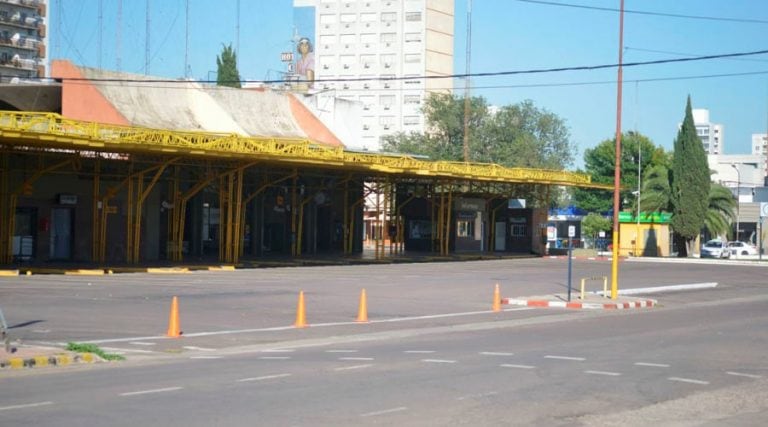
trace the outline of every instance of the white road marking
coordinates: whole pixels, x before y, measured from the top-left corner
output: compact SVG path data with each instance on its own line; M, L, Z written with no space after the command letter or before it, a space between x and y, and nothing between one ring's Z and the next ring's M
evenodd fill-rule
M596 375L613 376L620 376L623 374L616 372L602 371L587 370L583 373Z
M367 368L373 366L372 364L364 364L360 365L356 365L343 367L339 367L334 369L336 371L340 371L351 370L362 369Z
M478 354L482 355L491 356L513 356L514 354L515 353L503 352L481 352Z
M456 363L456 360L435 359L423 359L420 361L427 363L447 363L449 364Z
M33 329L32 332L37 333L48 333L52 330L48 329Z
M408 409L407 407L399 407L395 408L389 409L379 411L371 412L359 415L362 417L367 417L383 415L398 412L404 411Z
M258 358L262 360L287 360L291 358L288 356L262 356Z
M491 396L496 395L498 395L498 392L494 391L491 392L483 393L472 394L456 398L457 401L460 401L468 399L482 398Z
M155 351L136 349L119 348L107 347L101 347L101 349L110 352L120 354L132 353L147 354L152 354L156 353Z
M755 379L758 379L763 377L761 375L749 374L736 372L728 371L726 373L730 375L744 377Z
M209 332L189 333L183 335L188 338L195 337L216 336L260 332L270 332L292 330L296 329L294 325L284 326L249 329L213 331ZM443 318L457 317L493 313L489 310L483 311L453 313L423 316L404 317L388 319L371 320L369 323L386 323ZM147 340L167 340L176 338L170 338L164 335L156 336L133 337L123 338L112 338L82 341L82 343L87 343L98 344L124 342ZM336 326L359 325L358 322L352 321L348 322L313 323L312 328ZM535 308L529 307L516 307L518 308L503 309L502 312L507 312L533 310ZM275 350L278 351L294 351L292 350Z
M216 351L216 349L211 348L207 348L192 346L184 346L183 348L188 350L197 351Z
M531 365L511 364L501 364L500 367L510 368L523 369L535 369L536 367Z
M341 357L337 360L346 361L370 361L374 360L374 358L368 357Z
M356 353L359 351L357 350L349 350L341 349L338 349L334 350L326 350L326 353Z
M132 345L145 346L153 346L157 344L153 342L146 342L135 341L128 343Z
M651 363L641 362L637 362L633 365L639 366L652 367L668 368L671 366L668 364Z
M51 405L54 403L50 401L45 401L47 402L42 402L27 404L16 405L3 407L0 407L0 411L29 408L44 406Z
M707 385L710 383L707 381L692 379L676 377L669 377L668 380L673 381L703 385Z
M223 357L221 356L191 356L190 359L220 359Z
M432 350L407 350L403 352L407 354L431 354L436 352Z
M663 286L628 289L623 289L618 291L618 295L629 295L653 293L668 292L686 290L693 290L714 288L718 286L718 282L708 282L706 283L684 284ZM595 293L602 296L602 291L596 292Z
M184 387L169 387L167 388L156 389L137 391L133 392L121 393L120 396L133 396L137 395L150 394L168 392L180 390Z
M257 377L245 378L237 380L237 382L263 381L264 380L275 379L287 377L291 376L293 374L288 373L284 373L282 374L278 374L262 376Z
M582 357L559 356L555 355L547 355L543 358L550 359L560 360L581 361L585 361L586 359Z
M269 353L291 353L295 351L294 349L265 349L267 350L262 350L262 352Z

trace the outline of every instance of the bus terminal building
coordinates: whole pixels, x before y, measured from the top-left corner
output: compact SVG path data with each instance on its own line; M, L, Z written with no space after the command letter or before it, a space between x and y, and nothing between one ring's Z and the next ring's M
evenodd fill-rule
M350 151L294 94L270 91L204 87L191 81L175 85L144 84L55 60L52 71L63 82L43 87L36 85L2 88L0 97L0 266L59 264L92 265L180 264L200 261L233 265L269 257L352 256L362 254L365 239L374 243L376 257L405 252L445 255L457 253L544 253L548 201L552 187L569 186L596 187L586 175L563 171L502 167L498 165L424 160L406 155ZM518 203L524 194L528 203Z

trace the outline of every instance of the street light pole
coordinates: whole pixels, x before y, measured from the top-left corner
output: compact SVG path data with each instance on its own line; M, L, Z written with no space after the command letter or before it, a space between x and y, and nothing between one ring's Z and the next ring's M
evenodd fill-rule
M735 163L731 163L731 166L736 170L737 174L737 187L736 191L737 211L735 238L736 241L741 241L739 240L740 216L740 181L741 183L740 175L740 171L738 167Z

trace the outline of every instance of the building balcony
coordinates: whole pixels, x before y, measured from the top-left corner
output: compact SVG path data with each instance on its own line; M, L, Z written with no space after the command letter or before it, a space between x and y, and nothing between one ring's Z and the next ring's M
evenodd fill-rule
M45 2L41 0L0 0L0 4L7 4L34 9L38 9L42 6L45 6Z
M43 38L45 35L45 26L40 18L36 17L26 17L26 19L22 20L20 14L16 14L9 16L0 16L0 25L4 25L17 28L38 30L38 32Z

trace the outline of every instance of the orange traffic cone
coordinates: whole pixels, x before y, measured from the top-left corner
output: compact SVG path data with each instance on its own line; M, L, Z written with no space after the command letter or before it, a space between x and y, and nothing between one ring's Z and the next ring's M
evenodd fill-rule
M495 288L493 298L492 311L495 312L500 312L501 310L501 305L500 290L498 282L495 286Z
M169 324L167 332L167 336L176 338L180 337L182 333L180 330L179 312L178 305L178 299L175 295L172 300L171 309L169 319Z
M294 326L297 328L304 328L309 326L306 321L305 305L304 296L304 292L300 291L298 303L296 320Z
M367 307L367 303L366 290L362 289L360 296L358 316L357 317L356 322L363 323L368 323Z

